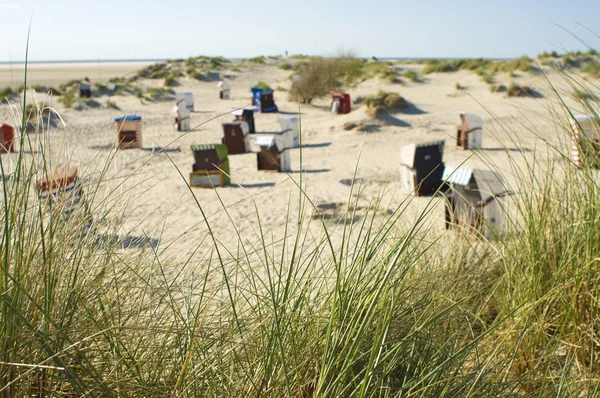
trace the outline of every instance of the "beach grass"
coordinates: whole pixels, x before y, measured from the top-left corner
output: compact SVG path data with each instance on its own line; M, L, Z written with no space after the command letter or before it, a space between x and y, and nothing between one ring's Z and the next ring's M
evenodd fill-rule
M99 172L84 178L84 192L93 223L85 213L64 217L61 199L50 204L39 199L34 187L39 176L49 176L58 164L70 164L67 151L50 152L42 140L37 149L26 132L26 111L42 111L47 105L28 101L26 90L20 111L13 114L20 149L40 151L27 162L24 154L0 158L3 203L0 254L1 329L0 390L4 396L246 396L269 397L294 396L434 396L438 397L513 396L597 396L600 390L599 307L600 189L592 155L576 170L568 157L571 111L565 107L554 111L555 128L565 135L563 146L548 143L531 158L512 153L509 171L516 181L502 210L507 218L507 234L486 239L460 228L438 234L433 226L443 216L434 197L415 218L405 214L411 197L389 212L381 212L387 184L364 205L357 203L362 182L354 177L349 190L347 208L333 223L321 214L312 199L302 173L288 176L296 188L290 198L299 208L284 214L285 233L274 237L264 230L255 200L251 198L256 236L252 243L244 239L224 202L221 218L208 217L198 200L196 216L208 231L181 263L173 264L162 252L160 223L141 240L159 242L128 250L118 237L120 215L136 196L105 188L115 185L110 156ZM217 233L220 222L230 224L237 233L235 248L222 244ZM363 101L374 106L396 107L403 98L385 93ZM599 124L597 103L581 95L579 106ZM505 130L518 146L518 131ZM317 234L308 228L310 219L320 227ZM59 128L51 132L66 139L66 130ZM183 172L173 168L173 175L185 182ZM132 178L142 171L134 170L123 178ZM35 128L41 133L47 127L37 122Z
M412 82L419 82L419 73L413 70L406 70L403 74L403 76Z

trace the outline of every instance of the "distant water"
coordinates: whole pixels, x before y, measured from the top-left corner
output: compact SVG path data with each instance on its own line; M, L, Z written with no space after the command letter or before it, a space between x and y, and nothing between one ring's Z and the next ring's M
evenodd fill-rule
M167 59L107 59L105 60L29 60L27 64L70 64L87 63L85 64L94 63L132 63L165 62ZM0 61L0 65L6 65L15 64L20 65L26 62L22 60L20 61Z
M92 59L84 60L29 60L28 64L67 64L90 63L133 63L164 62L168 60L173 60L178 58L168 59L160 58L154 59L150 58L148 59L102 59L90 60ZM462 59L464 58L448 57L376 57L382 61L421 61L429 59L450 60ZM20 64L24 64L24 60L19 61L0 61L0 65ZM496 61L511 59L509 58L485 58ZM242 58L231 57L230 60L242 60ZM369 59L372 57L362 57L365 59ZM471 57L474 59L482 57Z

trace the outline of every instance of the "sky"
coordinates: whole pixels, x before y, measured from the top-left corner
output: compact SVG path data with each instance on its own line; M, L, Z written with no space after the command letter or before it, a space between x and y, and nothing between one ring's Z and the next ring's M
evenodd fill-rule
M196 1L172 0L93 0L0 0L0 61L19 61L25 58L28 30L30 21L29 60L173 59L199 55L222 56L233 58L263 55L304 54L327 56L349 51L358 56L438 58L474 57L509 58L525 55L534 56L546 50L558 52L600 48L600 27L596 24L600 13L600 0L547 1L517 0L420 0L286 0L268 1L258 0Z

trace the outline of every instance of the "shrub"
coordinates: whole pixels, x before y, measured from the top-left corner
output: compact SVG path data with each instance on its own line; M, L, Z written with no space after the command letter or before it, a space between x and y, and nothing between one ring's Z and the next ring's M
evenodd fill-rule
M490 87L489 88L490 92L505 92L507 89L505 85L501 84L498 85L492 84L488 86Z
M263 81L259 81L258 83L253 86L253 88L258 88L267 91L272 89L267 83Z
M457 70L457 69L452 62L447 61L431 60L427 64L423 70L422 73L425 75L433 73L439 73L452 72Z
M143 93L141 89L136 85L132 84L124 84L126 85L119 86L115 91L115 95L120 96L130 95L134 95L138 96Z
M455 89L458 90L463 90L466 88L463 86L458 82L455 85Z
M11 97L16 95L16 92L10 87L6 87L0 91L0 98L3 99Z
M560 55L554 50L550 52L544 52L539 55L538 54L538 58L544 59L547 58L560 58Z
M362 73L357 70L355 74L361 81L370 78L378 78L384 80L388 82L393 83L397 81L397 75L394 68L392 63L388 62L383 62L379 61L373 62L365 62L362 60L357 60L356 67L357 69L362 66Z
M167 63L155 63L137 71L136 75L143 78L152 79L165 79L169 76L170 72Z
M107 108L116 109L116 110L120 109L117 104L116 102L110 100L106 100L106 106Z
M293 65L287 62L285 62L278 65L278 68L284 70L290 70L294 69Z
M352 130L357 127L357 124L350 122L348 122L343 124L342 128L347 131Z
M576 88L573 92L573 98L581 102L592 101L598 101L598 96L590 91L584 89Z
M533 96L535 95L535 91L534 91L527 86L520 86L513 82L512 81L507 90L507 96L510 97L514 97Z
M408 70L404 72L403 76L412 82L419 82L419 73L413 70Z
M335 58L322 58L320 57L312 58L301 66L297 75L298 80L294 82L290 91L289 99L292 101L298 101L304 103L310 103L313 99L322 97L327 95L332 91L339 90L345 87L351 87L358 83L364 76L363 72L364 60L359 60L350 56L343 56Z
M381 91L376 95L366 97L364 101L365 105L368 107L384 106L386 109L397 110L403 109L407 106L406 102L399 94Z
M581 72L595 78L600 78L600 63L599 63L595 61L589 61L585 63L584 63L581 68Z
M387 114L388 114L388 110L385 106L379 105L375 105L377 106L368 106L366 110L366 113L370 118L375 119L383 116Z
M171 86L175 86L179 84L179 83L176 78L169 76L168 77L164 79L164 86L170 87Z
M67 108L71 108L77 101L74 91L70 90L63 93L58 100L60 104L61 103Z
M579 66L579 62L576 59L569 55L565 55L562 57L562 61L565 66L571 67L575 67Z
M493 74L487 73L485 73L481 75L481 80L487 84L493 84L495 80Z
M407 104L406 102L399 94L381 91L376 95L369 96L364 99L364 103L367 107L366 112L369 117L376 118L391 111L397 111L406 108Z
M148 87L145 93L145 98L151 101L172 101L175 97L175 93L172 89L168 89L160 87ZM138 96L139 98L143 98L144 96ZM142 94L144 93L139 93Z
M265 57L263 56L260 56L256 57L248 59L248 62L259 65L263 65L267 62L265 62Z

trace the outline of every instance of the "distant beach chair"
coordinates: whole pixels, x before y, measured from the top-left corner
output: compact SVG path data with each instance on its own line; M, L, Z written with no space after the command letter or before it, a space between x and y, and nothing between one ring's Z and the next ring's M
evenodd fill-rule
M222 81L218 83L218 87L220 88L220 99L229 100L230 98L230 87L228 83Z
M598 157L600 153L600 121L593 115L575 115L570 121L573 134L572 140L571 155L575 167L580 167L583 163L598 162ZM595 167L600 167L600 164L596 164Z
M278 119L281 129L281 133L284 137L285 141L285 148L299 148L299 118L296 116L279 116Z
M56 206L66 220L74 216L77 215L85 228L90 226L93 219L88 206L84 198L84 192L80 182L77 167L65 168L67 169L60 168L55 170L49 178L44 176L39 179L36 187L41 200L52 206Z
M0 153L15 152L14 145L14 127L10 125L6 124L0 124Z
M142 117L135 115L125 115L115 119L118 141L118 148L121 149L138 148L142 146Z
M252 104L256 107L259 112L264 113L274 113L278 112L278 108L274 101L274 94L273 90L264 90L260 88L251 88L253 95L252 100Z
M178 102L184 99L186 108L191 112L194 112L195 108L194 107L194 98L192 93L190 92L176 92L175 95L175 99L176 103L180 103Z
M254 134L256 133L255 128L254 115L254 111L251 109L240 109L233 111L232 114L235 118L234 121L243 121L247 123L248 123L249 130L249 134Z
M351 112L351 99L349 93L331 92L331 97L332 101L331 108L332 114L346 114Z
M443 156L445 141L436 141L418 144L410 144L403 147L400 156L400 160L401 182L405 193L413 193L417 196L432 195L443 186L442 177L444 170Z
M191 130L191 118L190 120L191 112L187 108L184 100L180 100L174 107L171 112L171 115L175 118L174 129L176 131L185 132Z
M487 238L504 233L504 217L503 210L505 197L509 194L504 186L504 182L501 176L493 171L476 169L458 168L446 166L442 178L451 188L446 195L445 216L446 229L450 228L454 225L459 225L482 234Z
M227 148L229 154L238 154L245 153L250 151L249 140L249 127L247 122L243 121L238 121L234 122L230 122L222 123L224 135L222 142Z
M91 98L92 94L91 88L91 84L87 83L80 83L79 88L79 97L82 98Z
M192 166L192 171L190 174L190 186L210 188L218 186L223 186L230 183L230 173L228 155L228 150L226 146L221 144L210 144L206 145L191 145L191 149L194 156L195 163Z
M257 153L257 170L267 170L280 172L283 171L291 171L291 167L290 154L288 149L283 142L282 138L278 144L276 136L272 135L257 135L254 144L260 147L260 152Z
M460 113L461 124L457 128L457 138L456 145L466 150L475 150L481 148L482 144L482 136L483 120L477 115L465 113Z

